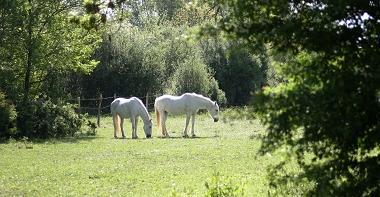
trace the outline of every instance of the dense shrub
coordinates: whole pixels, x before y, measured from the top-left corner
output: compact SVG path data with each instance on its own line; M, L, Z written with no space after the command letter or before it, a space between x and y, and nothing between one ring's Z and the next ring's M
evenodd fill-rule
M20 135L29 137L30 138L43 138L60 137L73 136L77 134L83 134L84 128L86 129L85 134L95 135L95 124L86 119L85 117L76 113L73 105L59 105L55 104L48 100L49 101L41 101L30 103L21 108L20 109L19 125Z
M171 81L171 85L168 92L172 94L178 95L182 94L186 92L193 92L207 96L219 101L220 102L225 103L226 99L223 91L219 89L218 83L217 82L210 73L210 71L206 65L200 59L194 58L196 59L187 59L179 65L179 68L175 72L173 77Z
M17 114L14 106L6 101L5 96L1 91L0 93L0 138L10 135L14 134L16 130L16 126L15 124L16 122L16 118Z
M273 69L270 69L269 64L268 50L266 46L255 47L255 50L249 48L249 46L240 40L234 41L228 41L219 37L217 37L202 41L201 45L202 49L202 56L204 59L206 64L215 71L214 76L218 82L220 87L225 93L229 105L243 106L249 104L252 99L252 93L260 89L265 84L272 83L276 77L277 73L273 72Z
M220 104L225 104L227 103L227 99L223 90L219 88L219 86L218 82L214 77L210 76L210 88L207 95L213 100L217 100Z

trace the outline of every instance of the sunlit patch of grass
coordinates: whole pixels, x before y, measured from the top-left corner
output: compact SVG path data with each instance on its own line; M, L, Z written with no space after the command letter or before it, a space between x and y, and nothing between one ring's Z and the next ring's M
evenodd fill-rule
M124 121L127 139L113 139L112 117L103 117L96 137L59 139L36 142L25 141L34 148L18 148L20 141L10 141L6 143L0 144L0 196L16 195L37 196L56 195L95 196L112 196L116 195L129 196L169 196L174 193L195 196L204 196L208 191L204 184L217 172L220 176L228 177L232 180L246 180L243 193L247 196L265 196L269 190L266 167L277 162L282 153L266 156L256 155L261 143L260 138L265 132L258 120L254 119L248 119L228 118L230 112L221 111L220 117L225 117L227 121L220 121L215 124L207 114L196 115L195 133L197 138L181 138L185 122L185 116L168 116L167 127L172 138L161 138L154 122L153 139L145 139L141 119L138 125L138 133L139 139L131 140L131 125L129 120Z

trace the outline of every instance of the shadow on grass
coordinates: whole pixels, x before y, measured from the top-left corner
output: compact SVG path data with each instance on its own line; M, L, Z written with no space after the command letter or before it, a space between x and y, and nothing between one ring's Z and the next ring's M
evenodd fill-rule
M34 138L30 139L26 137L25 137L18 139L13 138L5 139L0 141L0 144L16 143L18 142L23 143L42 144L47 144L66 143L77 143L81 141L91 141L95 139L104 138L99 136L95 136L79 135L81 136L70 137L50 138L45 139L39 138Z
M32 140L33 143L50 143L48 142L55 143L77 143L81 141L91 141L96 139L103 138L99 136L78 136L76 137L69 137L57 138L45 139Z
M189 137L185 138L181 136L174 136L166 137L160 136L149 138L144 137L140 137L136 139L133 139L129 137L124 138L120 137L117 138L111 137L108 139L117 140L151 140L156 138L159 139L190 139L188 140L195 139L208 139L217 138L221 137L216 135L214 136L205 136L199 137L201 136Z
M186 139L190 140L195 139L207 139L218 138L221 136L216 135L214 136L201 136L203 137L199 136L191 137L173 136L167 137L159 136L155 138L164 139Z

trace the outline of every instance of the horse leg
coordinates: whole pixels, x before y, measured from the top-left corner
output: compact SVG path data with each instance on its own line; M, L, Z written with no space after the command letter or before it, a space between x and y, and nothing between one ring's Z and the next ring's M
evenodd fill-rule
M132 117L130 118L132 125L132 139L136 139L135 132L136 125L135 118L136 117Z
M166 122L168 114L168 113L164 111L163 115L161 116L163 117L162 120L161 127L162 125L162 132L164 137L169 137L166 126Z
M192 116L192 130L191 131L192 137L196 137L195 132L194 134L194 129L195 117L196 113L193 113Z
M122 136L122 138L126 138L123 126L124 122L124 118L120 117L120 125Z
M190 117L190 114L186 114L186 122L185 127L183 132L183 136L184 138L188 138L189 137L187 133L188 126L190 119L191 115Z
M165 124L164 120L165 118L164 115L165 117L165 112L163 111L159 111L160 115L160 121L159 128L160 126L159 131L160 129L163 137L165 136L164 126Z
M136 117L135 120L135 124L134 135L136 139L138 138L137 133L138 117Z
M119 122L119 118L117 114L115 113L113 114L113 118L114 132L114 136L115 140L117 137L117 133Z

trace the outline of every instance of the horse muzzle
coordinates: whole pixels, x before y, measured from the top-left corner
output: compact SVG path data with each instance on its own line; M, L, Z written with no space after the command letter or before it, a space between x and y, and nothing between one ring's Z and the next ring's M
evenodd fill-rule
M151 135L148 135L145 137L150 138L151 138Z
M220 119L216 118L215 117L214 122L218 122L218 120Z

